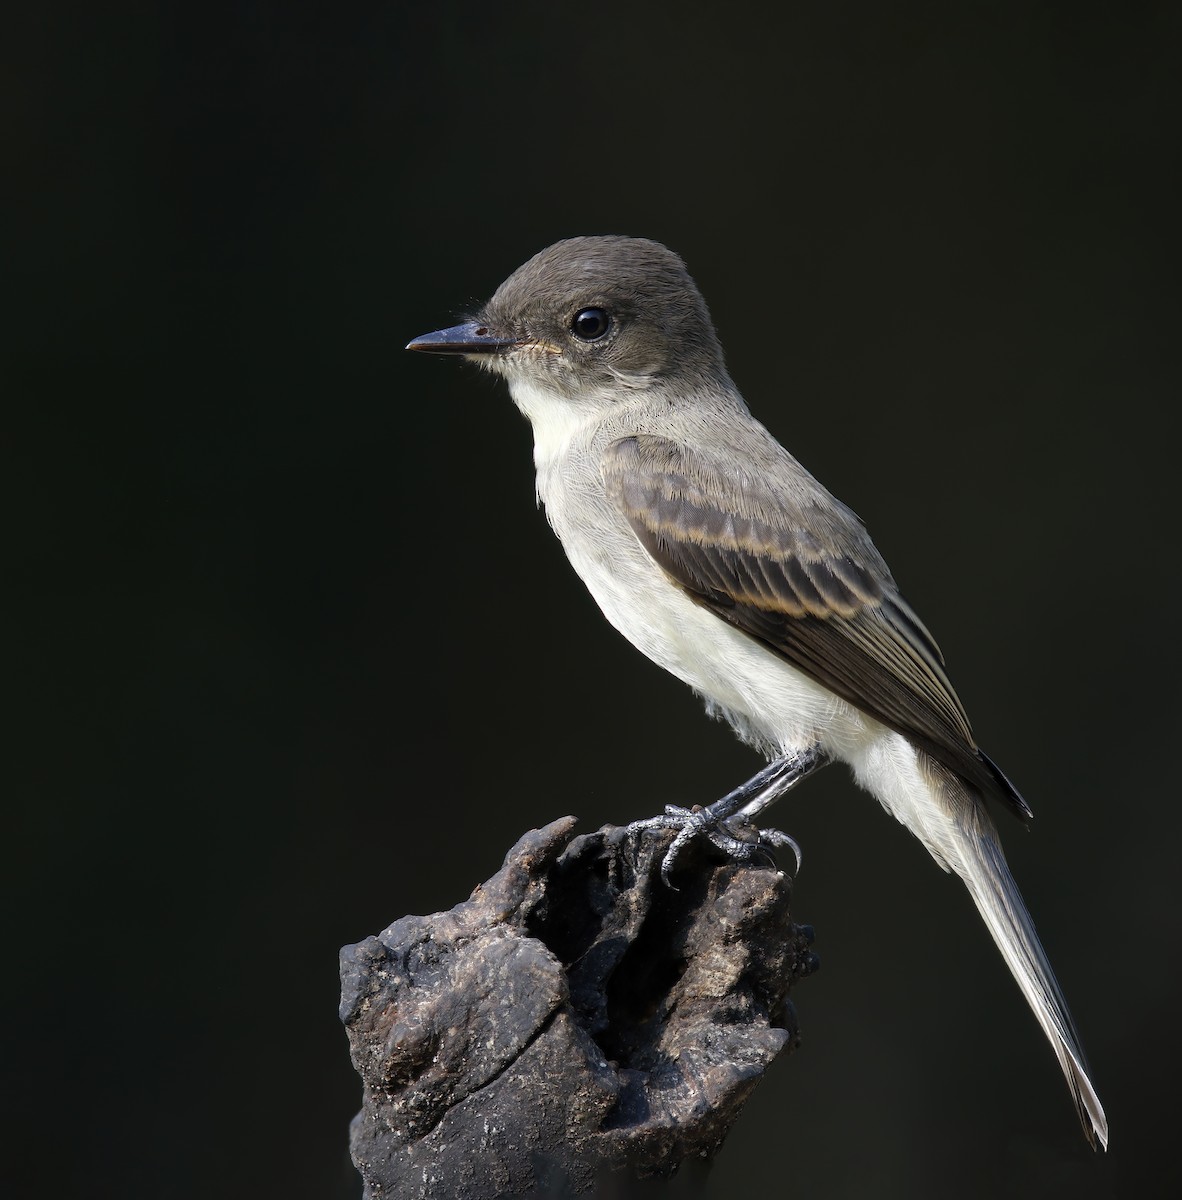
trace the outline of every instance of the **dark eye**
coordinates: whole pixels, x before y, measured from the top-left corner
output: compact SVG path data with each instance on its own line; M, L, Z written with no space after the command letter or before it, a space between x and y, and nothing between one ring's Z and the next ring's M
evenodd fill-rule
M586 341L595 341L606 335L611 325L611 317L601 308L588 308L578 312L572 321L571 330L579 339Z

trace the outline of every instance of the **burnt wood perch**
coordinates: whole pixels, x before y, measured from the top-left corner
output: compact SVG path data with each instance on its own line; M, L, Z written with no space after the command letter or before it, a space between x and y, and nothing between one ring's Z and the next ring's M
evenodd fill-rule
M810 932L789 919L790 880L776 869L717 862L708 844L687 853L674 876L678 891L661 884L659 867L670 833L631 835L614 826L574 838L575 819L568 817L524 835L510 851L501 870L448 913L407 917L341 952L341 1015L363 1088L363 1107L352 1122L350 1144L368 1197L482 1198L577 1195L615 1171L619 1180L672 1173L686 1158L710 1158L718 1149L769 1063L798 1040L789 987L816 967Z

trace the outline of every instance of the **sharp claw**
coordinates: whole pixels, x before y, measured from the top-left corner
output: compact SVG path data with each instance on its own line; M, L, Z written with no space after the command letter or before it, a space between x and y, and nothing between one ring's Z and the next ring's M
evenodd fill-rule
M793 837L775 829L760 830L760 843L767 843L778 848L786 847L792 850L795 860L794 875L799 873L802 863L802 852L798 843Z
M660 873L663 884L671 890L677 891L681 890L672 882L671 875L673 864L670 860L667 853L661 864Z

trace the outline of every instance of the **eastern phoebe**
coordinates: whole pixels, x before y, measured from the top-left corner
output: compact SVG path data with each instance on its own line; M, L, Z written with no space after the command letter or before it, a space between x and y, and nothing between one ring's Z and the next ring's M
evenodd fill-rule
M1108 1129L1071 1017L1004 856L985 802L988 797L1025 819L1031 811L1012 784L978 746L931 634L903 598L858 517L820 485L751 414L730 377L705 303L679 256L654 241L621 237L579 237L552 244L513 273L472 321L412 340L407 349L463 355L506 378L513 400L533 425L537 495L574 568L612 624L647 656L685 682L770 762L755 778L705 809L672 809L646 823L680 830L663 868L666 878L686 840L701 833L738 857L751 857L754 845L795 845L776 830L751 831L750 819L800 779L831 760L846 762L858 783L919 838L940 866L960 875L1059 1060L1091 1145L1107 1147Z

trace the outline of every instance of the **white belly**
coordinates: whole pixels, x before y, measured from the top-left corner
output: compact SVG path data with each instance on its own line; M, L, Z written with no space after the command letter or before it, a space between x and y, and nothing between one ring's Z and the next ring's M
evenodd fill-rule
M586 539L565 543L572 563L611 624L649 658L694 689L714 712L728 720L743 738L772 756L820 744L838 757L848 757L837 749L863 730L865 718L844 701L699 604L682 591L649 556L630 533L621 531L631 544L610 554L586 552Z
M689 685L705 700L708 711L728 721L740 737L771 758L819 746L829 758L847 763L860 785L875 796L887 811L915 833L945 870L949 869L947 814L930 800L930 786L921 769L914 746L906 738L858 710L678 590L645 554L649 570L661 574L659 591L650 577L646 589L648 604L636 603L636 563L623 575L593 562L580 564L572 554L572 561L610 622L652 660Z

